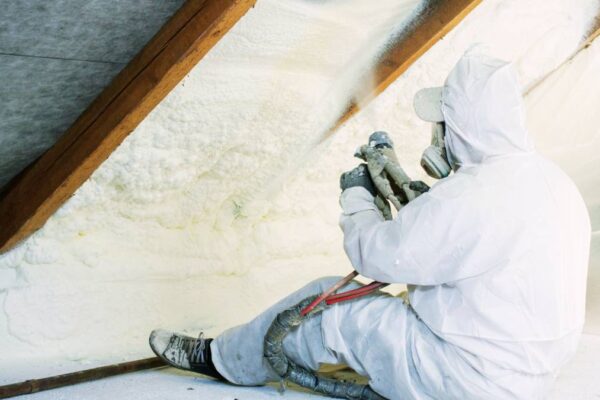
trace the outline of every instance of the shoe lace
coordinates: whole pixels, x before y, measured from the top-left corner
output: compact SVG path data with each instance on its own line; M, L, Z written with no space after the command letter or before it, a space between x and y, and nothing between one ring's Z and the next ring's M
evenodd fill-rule
M206 340L204 337L204 333L200 332L196 340L189 340L188 345L187 353L189 358L191 362L199 364L200 363L205 363L205 353L204 351L206 347Z
M205 356L204 352L206 345L206 340L202 331L200 333L197 339L178 335L172 335L169 341L168 348L175 349L180 349L180 351L176 351L172 353L172 357L177 357L177 360L173 359L173 361L181 365L187 356L189 362L194 363L205 363Z

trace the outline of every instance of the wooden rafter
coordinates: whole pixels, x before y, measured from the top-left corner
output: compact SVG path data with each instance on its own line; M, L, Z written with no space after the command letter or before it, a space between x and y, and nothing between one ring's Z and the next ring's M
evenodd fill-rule
M594 29L589 35L586 39L583 46L585 48L590 46L594 40L598 38L600 35L600 23L597 23ZM599 20L600 22L600 17Z
M524 94L525 96L532 92L543 83L546 79L554 74L558 70L569 63L582 51L588 48L600 35L600 15L596 17L596 21L597 21L594 25L593 29L589 31L587 35L581 44L577 49L570 57L548 72L543 76L537 80L534 84L530 86Z
M0 253L7 251L41 227L52 214L82 185L99 166L156 106L254 4L257 0L188 0L73 124L54 146L8 184L0 198Z
M351 104L347 110L330 131L332 133L360 110L359 104L363 106L379 95L429 49L459 23L479 4L482 0L432 0L429 7L423 9L422 13L406 31L384 55L373 71L368 71L372 77L373 87L368 93L363 93L361 98Z

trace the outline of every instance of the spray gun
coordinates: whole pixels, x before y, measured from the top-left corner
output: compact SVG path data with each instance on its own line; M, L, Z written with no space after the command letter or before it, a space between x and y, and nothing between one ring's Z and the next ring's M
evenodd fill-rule
M369 173L378 192L375 198L375 203L387 221L393 218L389 204L391 202L398 212L404 204L405 205L423 193L429 190L429 187L424 183L420 181L412 181L399 164L397 156L394 150L394 146L393 142L387 133L382 131L377 131L370 135L368 143L358 148L354 155L359 158L367 162Z

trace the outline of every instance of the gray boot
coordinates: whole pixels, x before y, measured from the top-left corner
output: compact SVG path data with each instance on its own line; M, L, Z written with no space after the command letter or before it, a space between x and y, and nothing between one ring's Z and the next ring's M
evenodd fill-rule
M198 373L212 377L221 380L226 380L216 369L212 361L210 345L213 339L205 339L202 333L196 338L164 330L157 329L152 332L149 338L149 343L151 348L156 355L173 367Z

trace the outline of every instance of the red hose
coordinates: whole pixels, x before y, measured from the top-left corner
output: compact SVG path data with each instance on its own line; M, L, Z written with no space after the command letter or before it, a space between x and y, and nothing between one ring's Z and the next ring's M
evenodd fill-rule
M330 305L342 302L361 297L365 296L374 292L388 285L387 283L373 282L368 285L361 288L341 293L334 296L329 296L326 300L327 305Z
M357 276L358 276L358 272L354 271L346 276L324 292L304 309L301 311L301 315L304 316L314 309L315 307L332 294L336 291L345 286L350 282Z
M369 284L356 289L336 294L333 293L342 288L352 281L358 274L356 270L339 281L334 285L328 289L301 311L301 315L304 316L314 309L318 305L325 300L327 305L330 305L364 296L372 293L379 289L388 285L389 284L375 281Z
M352 293L358 293L368 291L375 287L376 288L380 286L381 284L380 282L374 281L367 285L362 286L356 289L336 294L329 297L329 298L333 298L342 297L347 294Z
M327 305L332 305L338 303L347 301L361 297L362 297L371 293L369 292L365 292L367 293L359 293L351 294L347 296L334 299L327 299L326 302Z

